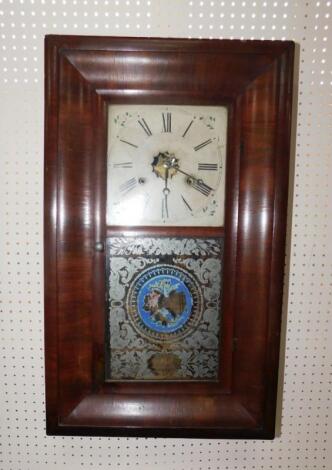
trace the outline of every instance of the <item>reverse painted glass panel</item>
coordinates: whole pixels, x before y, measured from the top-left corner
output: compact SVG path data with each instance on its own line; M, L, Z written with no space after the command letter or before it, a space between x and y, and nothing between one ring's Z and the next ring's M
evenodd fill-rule
M112 380L214 380L218 379L219 355L221 283L223 244L223 238L203 238L199 239L167 237L121 237L115 236L108 239L107 248L109 309L108 314L108 350L107 379Z

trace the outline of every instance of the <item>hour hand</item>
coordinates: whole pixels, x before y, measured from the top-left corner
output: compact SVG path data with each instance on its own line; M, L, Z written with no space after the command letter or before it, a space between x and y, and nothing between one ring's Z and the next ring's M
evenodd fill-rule
M165 182L163 190L162 210L162 218L167 218L169 217L168 208L168 201L167 199L170 192L169 188L168 187L168 177L169 171L168 166L165 170Z

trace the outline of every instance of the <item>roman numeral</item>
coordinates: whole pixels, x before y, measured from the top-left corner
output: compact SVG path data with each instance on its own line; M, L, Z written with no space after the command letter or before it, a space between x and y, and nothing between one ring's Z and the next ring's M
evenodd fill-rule
M203 194L203 195L208 196L213 189L201 181L199 180L193 180L191 184L192 187Z
M138 122L144 131L147 135L147 136L151 136L152 134L152 133L149 127L144 118L140 119L142 120L138 120Z
M120 141L126 144L135 148L138 148L138 146L132 143L122 139L120 139Z
M181 194L181 197L184 203L188 209L192 212L192 209L189 204L183 196Z
M113 164L113 168L131 168L133 167L133 163L131 162L123 162L119 163L115 163Z
M124 194L125 194L133 189L134 189L137 184L137 181L135 177L133 177L128 180L120 185L119 188L120 192Z
M183 137L185 137L190 128L194 121L192 120L187 127L185 131L182 136Z
M214 163L198 163L198 170L203 171L216 171L218 168L218 164Z
M162 113L163 125L163 131L169 133L171 132L171 113L169 112L165 113Z
M198 145L194 147L194 150L197 151L210 144L211 142L212 144L212 140L210 139L207 140Z

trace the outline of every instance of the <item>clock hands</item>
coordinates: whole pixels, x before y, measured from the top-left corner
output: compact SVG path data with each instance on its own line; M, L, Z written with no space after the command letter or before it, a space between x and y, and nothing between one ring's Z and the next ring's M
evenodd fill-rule
M202 194L206 196L210 196L209 195L213 189L205 183L204 183L202 179L196 177L180 169L178 162L176 159L172 159L171 162L171 167L176 169L179 172L183 174L188 177L187 180L187 184L191 186L194 189L198 191Z
M169 179L178 173L185 175L187 184L195 190L207 197L208 197L213 190L213 188L208 185L201 179L183 170L179 164L179 159L175 157L175 155L168 152L159 152L158 155L153 158L152 165L152 170L156 175L164 180L164 186L162 190L163 197L162 202L162 219L169 218L168 199L170 192L168 185ZM187 207L192 210L188 203L184 200Z
M170 192L170 190L168 187L168 182L169 168L164 163L165 169L165 184L163 189L163 193L164 197L162 203L162 217L165 218L164 216L165 214L167 219L169 217L168 208L168 203L167 199Z
M168 203L168 197L170 193L170 188L169 190L168 183L169 179L176 173L176 169L172 167L171 162L171 155L167 152L164 153L159 151L158 155L153 158L152 165L152 171L158 176L156 177L161 177L164 181L164 187L162 191L163 196L162 203L162 219L169 218Z

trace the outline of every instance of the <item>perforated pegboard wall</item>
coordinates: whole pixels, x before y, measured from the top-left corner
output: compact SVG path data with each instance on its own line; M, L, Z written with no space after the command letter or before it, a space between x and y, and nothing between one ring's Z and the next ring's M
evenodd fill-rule
M175 470L332 469L332 458L328 448L331 383L331 243L332 235L330 230L332 174L331 169L332 127L331 22L331 1L290 1L122 0L0 0L0 118L1 140L0 218L1 270L0 290L1 392L0 396L1 424L0 470L77 469L160 469ZM284 314L284 372L280 381L280 412L281 434L273 441L250 441L50 437L45 436L43 345L42 177L43 171L43 36L48 33L71 34L245 38L292 39L300 44L298 105L294 171L294 191L291 196L293 216L289 229L287 287Z

